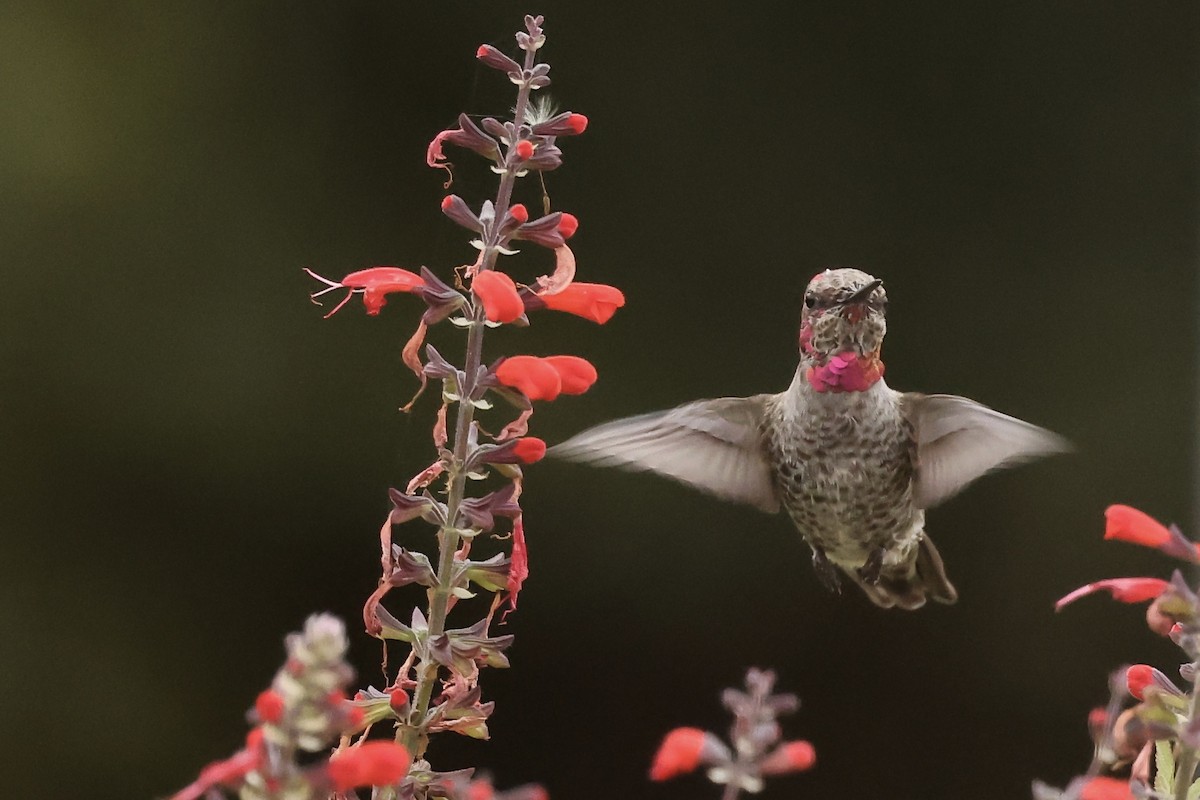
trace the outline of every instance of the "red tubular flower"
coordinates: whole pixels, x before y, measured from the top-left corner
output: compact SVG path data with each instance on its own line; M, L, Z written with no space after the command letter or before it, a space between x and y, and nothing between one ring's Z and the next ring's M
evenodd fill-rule
M1103 776L1088 779L1080 789L1078 796L1079 800L1133 800L1134 796L1127 780Z
M673 777L691 772L699 766L708 734L704 731L696 728L682 727L671 731L666 735L655 756L650 773L650 780L663 781Z
M368 315L378 315L386 302L386 295L395 292L403 292L412 293L424 287L425 283L421 277L407 270L390 266L378 266L347 274L340 282L327 279L306 268L308 274L326 284L326 288L309 296L315 303L317 297L340 288L346 288L350 290L344 299L325 315L327 319L341 309L353 294L361 292L364 296L364 302Z
M545 441L536 437L523 437L515 441L514 450L514 454L517 459L523 463L527 464L531 464L540 460L544 457L547 447Z
M575 134L582 134L587 128L589 120L585 115L578 113L571 113L567 120L567 124Z
M410 703L408 694L404 689L396 687L388 691L389 699L389 708L398 714L406 710Z
M1144 693L1147 687L1155 683L1155 669L1149 665L1137 664L1128 668L1126 675L1127 690L1135 699L1144 700Z
M561 392L570 395L577 395L585 393L597 380L598 374L594 366L586 360L577 356L562 355L547 357L543 360L547 363L559 374L561 382Z
M327 766L327 774L335 791L344 792L359 786L386 786L398 783L407 773L411 758L406 748L389 741L371 741L335 753L330 759Z
M1106 523L1105 540L1114 539L1133 543L1154 548L1161 548L1171 540L1170 530L1145 513L1126 505L1111 505L1105 511Z
M1056 611L1084 596L1100 591L1109 591L1117 601L1127 603L1137 603L1153 599L1161 595L1171 585L1167 581L1155 578L1117 578L1090 583L1071 592L1057 601L1055 605Z
M528 160L533 156L534 150L534 145L529 140L521 140L516 145L515 149L517 156L523 160Z
M570 213L562 212L558 226L558 230L564 240L573 237L579 226L579 222L577 217Z
M523 224L528 221L529 216L527 208L522 204L513 204L509 210L509 215L520 224Z
M813 767L816 761L816 755L814 747L808 741L798 740L784 743L766 757L760 764L760 771L764 774L777 774L807 770Z
M276 723L282 718L285 707L284 699L277 692L268 689L259 694L255 703L255 713L260 721L266 723Z
M473 279L471 289L482 302L487 319L493 322L508 323L518 319L524 312L524 305L513 281L507 274L494 270L478 272Z
M620 290L610 285L573 282L561 291L554 294L537 295L548 309L566 312L588 319L599 324L603 324L610 320L618 308L624 307L625 297Z
M501 384L520 390L530 401L555 399L562 392L562 379L559 372L545 360L532 356L519 355L507 358L496 368L495 375Z

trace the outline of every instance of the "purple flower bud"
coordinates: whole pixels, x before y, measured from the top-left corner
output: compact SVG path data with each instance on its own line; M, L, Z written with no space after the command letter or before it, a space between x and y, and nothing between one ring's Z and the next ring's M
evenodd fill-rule
M422 318L426 325L433 325L449 316L465 304L467 300L459 291L442 281L426 267L421 267L421 275L424 281L424 286L418 291L428 306Z
M477 49L476 56L481 62L494 69L511 74L520 74L521 66L515 61L491 45L483 44Z
M524 240L552 249L562 246L564 242L564 238L560 228L562 217L562 212L553 212L521 226L514 232L513 238Z
M503 488L479 498L469 498L462 501L459 508L461 518L468 526L489 532L495 526L494 516L513 518L522 513L519 505L511 499L516 490L513 483Z
M482 232L483 226L480 220L469 208L465 201L458 196L453 194L445 196L441 203L441 209L446 216L461 226L477 233Z

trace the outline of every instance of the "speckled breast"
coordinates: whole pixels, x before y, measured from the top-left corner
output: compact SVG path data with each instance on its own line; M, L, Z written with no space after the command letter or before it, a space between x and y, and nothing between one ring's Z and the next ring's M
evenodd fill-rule
M923 523L922 513L913 507L911 486L915 467L915 447L911 425L902 417L891 390L881 383L867 391L835 394L800 391L778 396L764 426L764 439L783 505L800 532L834 562L846 567L861 567L870 551L882 547L892 556L886 561L907 560L909 545Z

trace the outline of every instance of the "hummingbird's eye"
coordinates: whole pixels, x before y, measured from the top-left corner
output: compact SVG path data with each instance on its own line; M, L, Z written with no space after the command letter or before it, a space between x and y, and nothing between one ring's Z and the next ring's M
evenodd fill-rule
M816 297L812 294L808 294L805 299L805 306L810 309L816 305Z

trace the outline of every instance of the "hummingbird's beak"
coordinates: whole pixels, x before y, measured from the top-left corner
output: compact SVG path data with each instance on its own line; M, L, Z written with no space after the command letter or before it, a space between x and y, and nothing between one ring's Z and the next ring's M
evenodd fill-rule
M845 299L839 302L838 305L846 305L863 302L869 299L874 290L883 284L881 279L875 279Z

